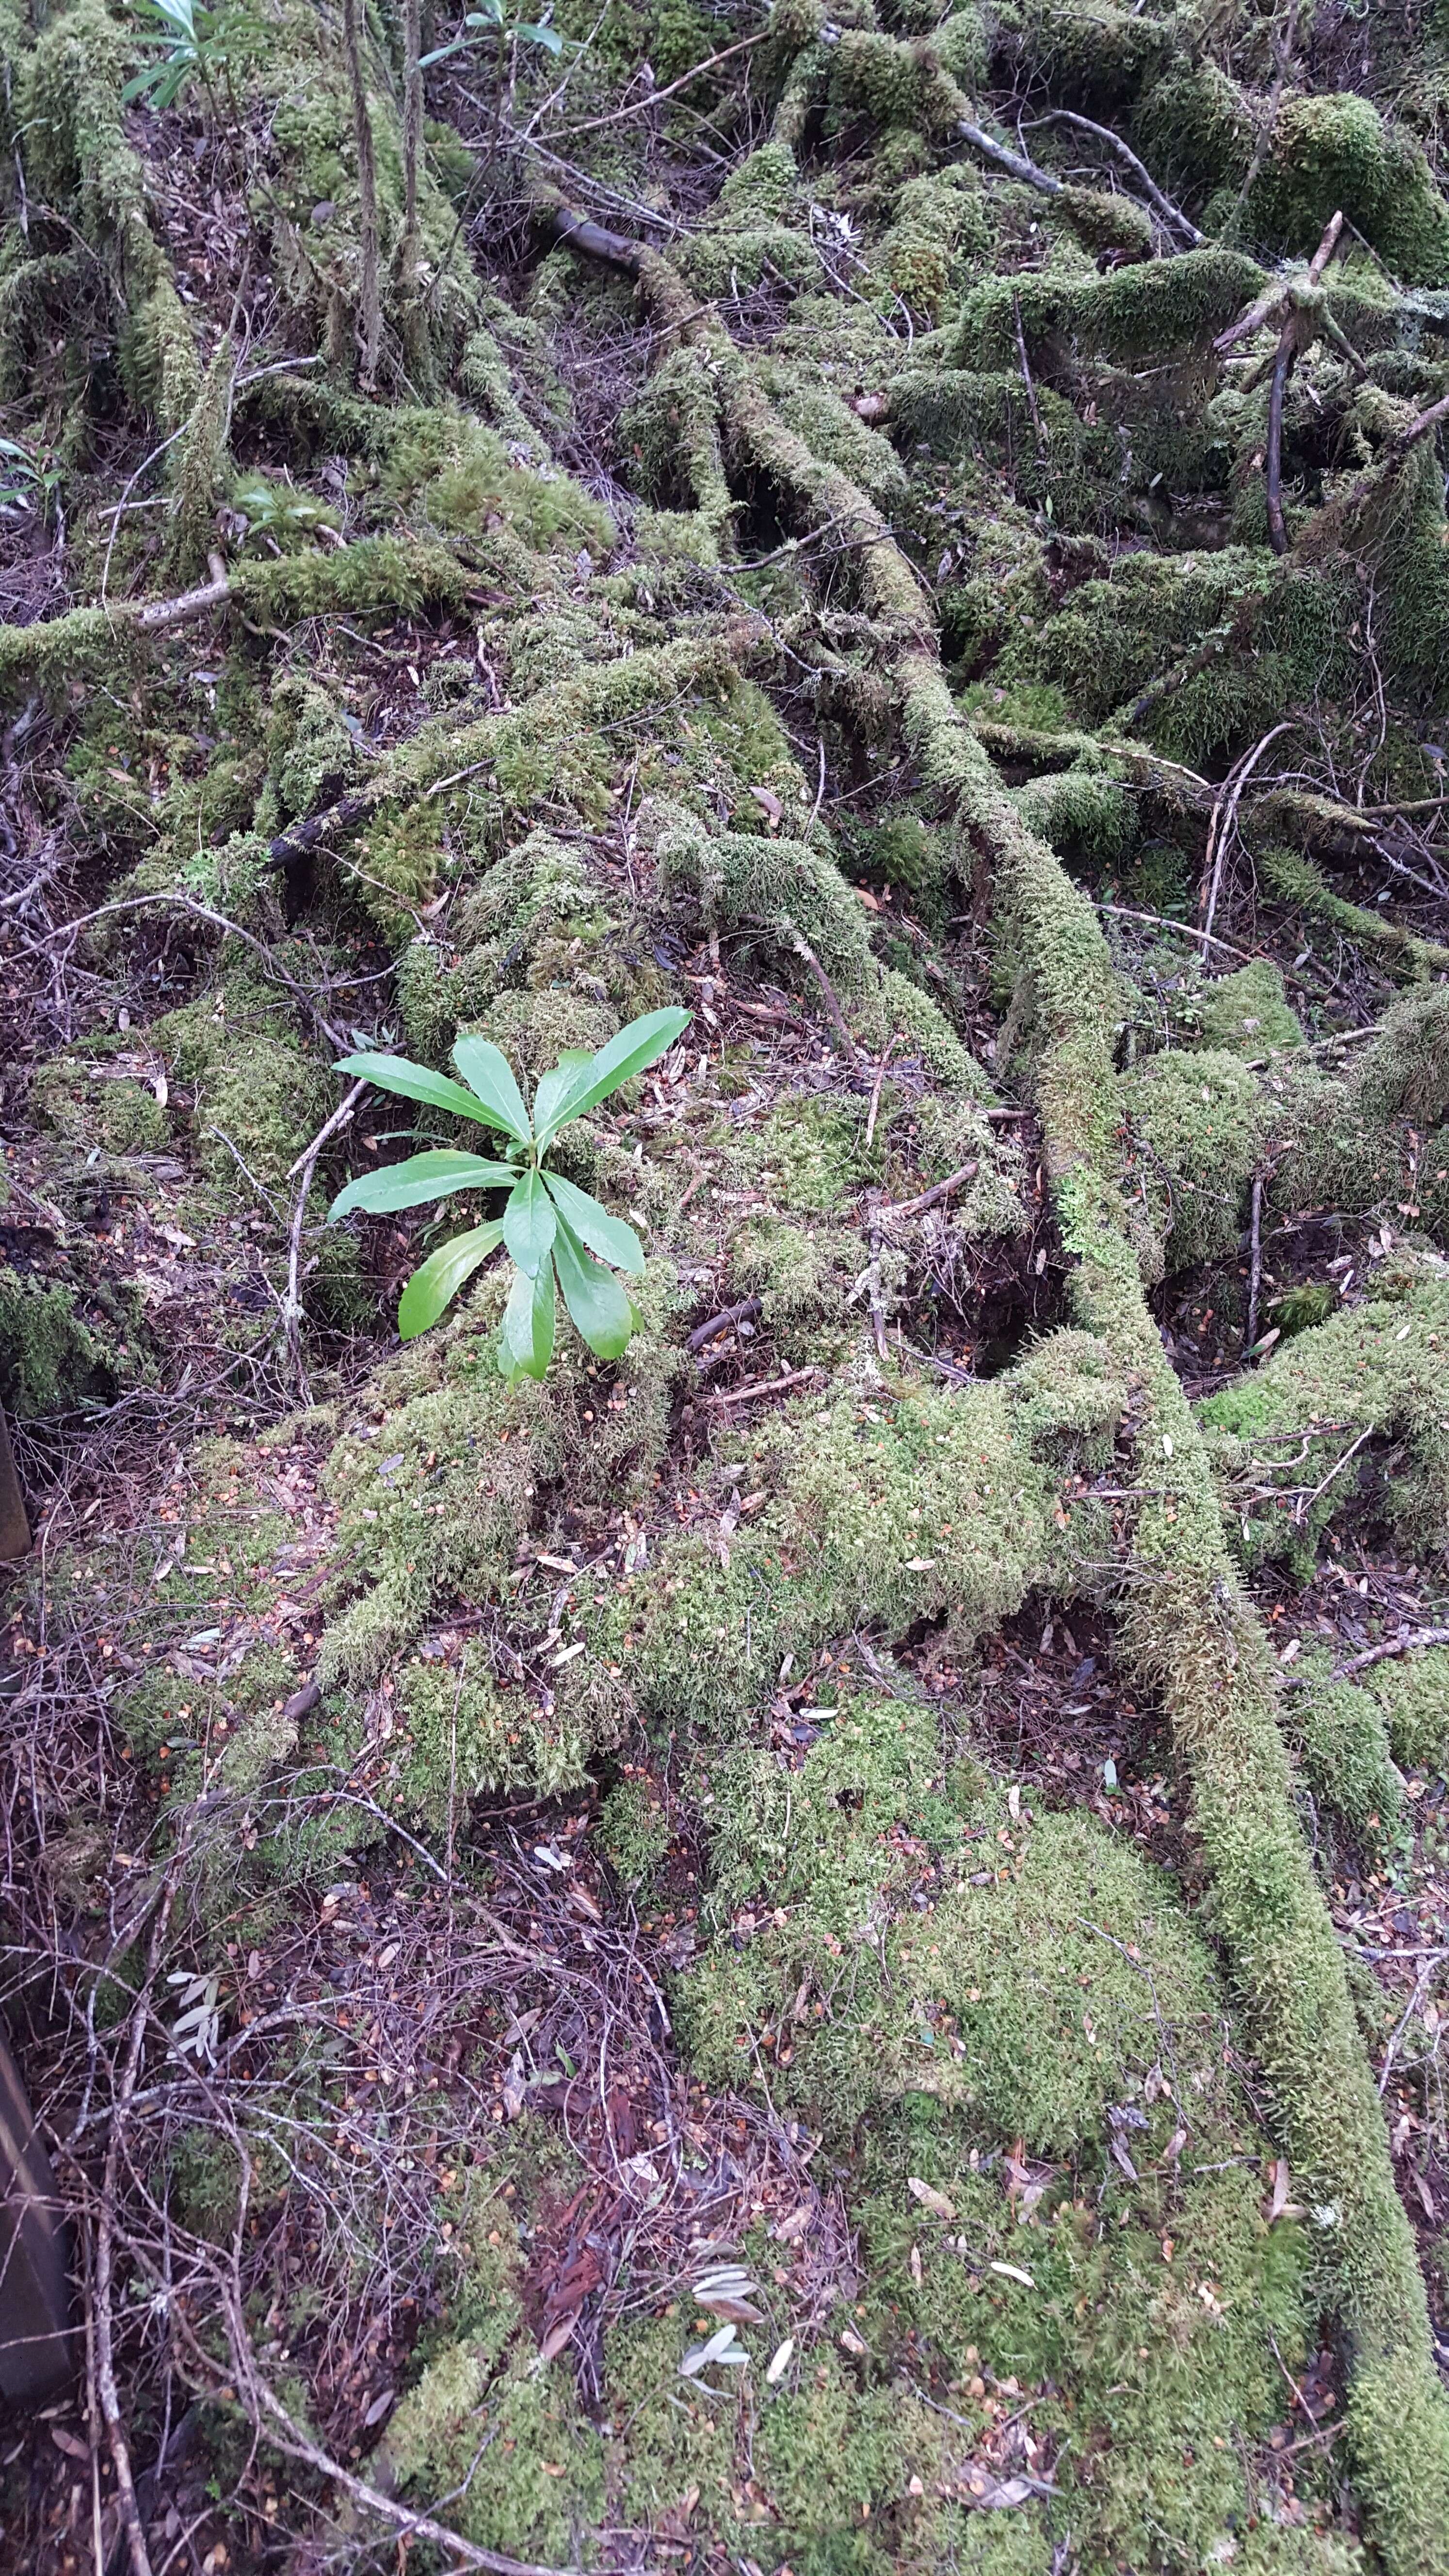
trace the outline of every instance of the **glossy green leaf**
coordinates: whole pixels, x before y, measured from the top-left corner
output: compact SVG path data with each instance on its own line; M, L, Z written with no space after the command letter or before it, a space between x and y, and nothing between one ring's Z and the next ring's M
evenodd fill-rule
M477 1036L460 1037L452 1050L452 1060L464 1080L477 1095L491 1123L501 1127L523 1145L530 1142L532 1134L528 1112L508 1061L494 1044Z
M564 1050L557 1064L541 1076L536 1087L533 1109L533 1118L536 1132L543 1134L558 1102L582 1066L593 1063L593 1051L586 1049Z
M607 1212L593 1197L561 1176L550 1173L543 1176L553 1203L584 1246L614 1267L636 1276L643 1272L646 1263L643 1248L632 1227Z
M384 1213L418 1205L458 1190L510 1187L517 1178L516 1167L456 1151L438 1150L419 1153L400 1163L359 1176L340 1192L329 1211L329 1222L357 1209L367 1213Z
M519 1271L531 1279L538 1275L550 1256L558 1222L540 1172L531 1169L518 1178L503 1215L504 1242Z
M411 1340L436 1322L476 1269L490 1256L502 1239L502 1220L495 1220L451 1240L426 1260L410 1279L399 1303L398 1327L401 1338Z
M566 1122L586 1112L626 1081L655 1062L689 1025L692 1014L675 1007L647 1014L632 1022L580 1067L555 1104L546 1131L540 1126L538 1141L542 1147Z
M474 1093L452 1079L406 1059L385 1054L366 1052L343 1058L335 1069L368 1080L381 1089L513 1134L513 1130L504 1119L488 1110Z
M587 1254L567 1224L560 1221L555 1242L554 1261L569 1314L584 1341L600 1358L613 1359L622 1355L634 1330L634 1309L612 1272L600 1266Z
M556 1324L556 1302L553 1263L546 1259L535 1278L517 1270L504 1317L498 1345L498 1366L511 1384L520 1376L543 1379L553 1354Z

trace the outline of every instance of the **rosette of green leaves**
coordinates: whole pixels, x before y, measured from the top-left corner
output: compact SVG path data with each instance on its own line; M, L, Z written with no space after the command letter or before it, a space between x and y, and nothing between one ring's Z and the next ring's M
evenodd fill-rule
M332 1221L350 1212L390 1213L469 1190L508 1192L501 1215L448 1241L413 1273L399 1303L398 1328L403 1340L414 1338L438 1320L456 1294L502 1244L515 1271L498 1343L499 1366L507 1379L544 1377L554 1349L558 1290L582 1339L601 1359L619 1358L639 1323L638 1313L615 1273L640 1274L644 1253L635 1232L573 1183L546 1168L547 1156L564 1128L657 1060L689 1025L690 1012L673 1007L641 1016L596 1052L570 1051L537 1084L531 1114L505 1056L482 1037L460 1037L451 1056L461 1081L388 1054L365 1052L346 1057L337 1070L411 1100L491 1128L507 1140L502 1161L446 1149L429 1150L356 1179L340 1193L329 1212Z

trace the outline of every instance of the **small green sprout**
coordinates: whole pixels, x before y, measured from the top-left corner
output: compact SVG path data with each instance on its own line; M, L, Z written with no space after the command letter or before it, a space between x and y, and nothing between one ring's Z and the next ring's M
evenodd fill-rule
M202 0L134 0L137 17L150 22L137 38L144 45L161 49L160 57L127 83L120 94L125 104L144 99L156 110L169 109L193 79L199 79L216 114L215 86L244 54L255 52L266 37L256 18L227 0L210 7Z
M531 1116L508 1061L497 1047L475 1035L458 1039L451 1056L462 1083L396 1056L367 1052L347 1057L337 1069L395 1094L499 1130L508 1140L506 1162L452 1150L428 1150L351 1182L333 1202L330 1221L355 1210L385 1214L471 1189L509 1191L502 1215L448 1241L413 1273L400 1300L397 1329L407 1341L437 1322L455 1295L502 1243L515 1272L499 1338L498 1361L505 1379L544 1378L555 1346L556 1286L583 1341L601 1359L621 1357L641 1319L615 1272L637 1275L644 1269L644 1253L635 1232L567 1179L544 1168L560 1132L658 1059L689 1026L690 1012L670 1007L634 1020L597 1052L570 1051L537 1083Z
M46 519L56 507L63 477L59 459L45 447L30 448L10 438L0 438L0 517L13 518L37 512Z
M419 68L426 69L469 47L480 36L491 37L500 52L505 41L515 37L521 44L537 46L556 58L562 50L562 38L549 24L508 19L504 0L484 0L484 6L467 11L460 33L447 44L422 57Z

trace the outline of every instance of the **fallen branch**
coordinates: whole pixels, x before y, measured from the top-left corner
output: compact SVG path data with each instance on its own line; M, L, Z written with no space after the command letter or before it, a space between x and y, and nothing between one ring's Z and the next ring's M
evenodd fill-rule
M261 961L266 972L287 989L308 1013L331 1048L342 1049L346 1042L321 1012L312 994L277 964L271 948L243 926L190 897L169 890L115 901L60 925L41 945L53 946L104 919L160 906L196 918L243 942Z
M775 31L772 27L758 31L698 63L661 89L655 89L639 101L577 125L553 130L548 137L549 141L572 140L634 118L649 111L727 61L766 42Z
M757 1317L761 1311L761 1299L757 1296L747 1296L729 1309L724 1310L691 1332L684 1347L691 1352L697 1352L732 1326Z
M290 1168L286 1177L299 1179L289 1233L288 1284L280 1315L287 1357L301 1387L304 1401L311 1402L301 1345L300 1248L307 1201L316 1164L324 1145L351 1120L355 1105L369 1086L365 1080L355 1082L345 1097Z
M818 1367L812 1366L788 1372L770 1381L753 1382L737 1388L716 1393L710 1397L710 1403L720 1407L727 1407L779 1392L814 1380L823 1373Z
M880 1205L876 1211L876 1221L882 1224L922 1214L976 1176L980 1162L974 1159L908 1201Z
M1070 110L1057 108L1032 123L1060 122L1091 135L1108 146L1134 174L1154 209L1168 227L1176 232L1188 247L1201 247L1208 239L1159 187L1144 164L1126 142L1111 129Z

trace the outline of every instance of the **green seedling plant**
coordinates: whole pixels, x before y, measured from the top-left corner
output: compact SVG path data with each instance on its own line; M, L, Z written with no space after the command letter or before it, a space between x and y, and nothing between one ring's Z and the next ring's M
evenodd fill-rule
M31 449L12 439L0 437L0 515L11 518L38 512L48 520L53 510L58 511L63 472L58 459L46 448Z
M125 104L143 100L157 110L169 109L193 80L199 81L215 119L219 122L218 87L228 83L232 64L262 39L259 23L227 0L218 6L204 6L204 0L135 0L135 14L143 22L138 41L159 51L159 57L127 83L120 94Z
M346 1057L336 1069L400 1096L498 1130L507 1140L507 1160L496 1161L455 1150L431 1149L352 1181L333 1202L329 1222L354 1211L391 1213L470 1190L509 1192L502 1214L448 1241L413 1273L399 1302L398 1331L408 1341L434 1325L465 1284L502 1244L515 1271L498 1340L498 1364L507 1381L544 1378L554 1351L558 1290L581 1338L600 1359L621 1357L641 1319L615 1272L638 1276L644 1269L644 1252L633 1229L568 1180L547 1168L547 1158L563 1130L663 1056L688 1025L692 1014L678 1007L646 1013L593 1053L571 1050L537 1082L531 1113L503 1052L479 1036L460 1037L451 1056L462 1082L393 1055L365 1052Z
M504 0L485 0L485 6L466 12L460 33L447 44L422 57L418 69L424 70L471 46L480 39L491 39L498 56L509 39L539 48L556 58L562 51L562 38L549 24L509 19Z

